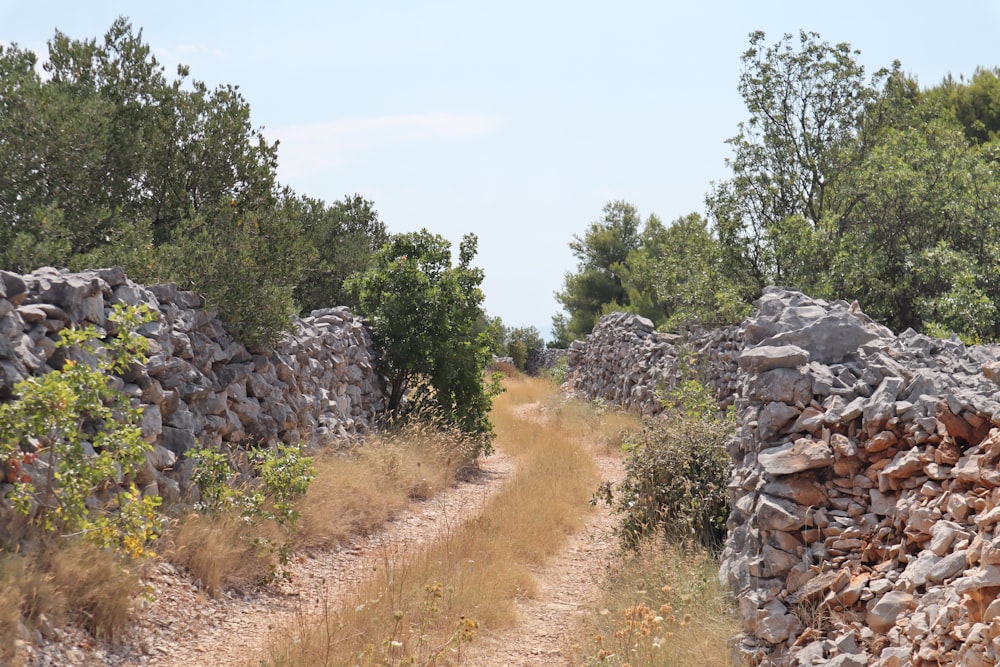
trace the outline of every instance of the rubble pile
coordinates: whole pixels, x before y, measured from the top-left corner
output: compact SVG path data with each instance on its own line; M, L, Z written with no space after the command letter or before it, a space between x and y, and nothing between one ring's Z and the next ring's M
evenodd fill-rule
M721 574L736 594L744 632L734 640L734 651L746 662L780 665L982 666L1000 663L1000 500L1000 403L995 379L1000 378L1000 350L931 338L909 330L897 336L845 302L827 303L790 291L770 287L758 302L758 314L741 327L747 346L738 361L744 377L738 401L741 422L730 447L735 466L730 486L733 508Z
M733 589L743 628L732 644L736 664L913 667L952 665L983 667L1000 663L1000 349L932 338L909 330L897 335L872 321L854 303L821 301L790 290L769 287L756 304L759 310L736 331L718 332L699 348L655 331L648 321L629 314L606 315L586 342L576 342L570 352L568 390L651 414L657 411L658 389L684 378L692 364L703 370L721 396L734 395L740 421L729 446L734 465L730 486L732 509L720 576Z

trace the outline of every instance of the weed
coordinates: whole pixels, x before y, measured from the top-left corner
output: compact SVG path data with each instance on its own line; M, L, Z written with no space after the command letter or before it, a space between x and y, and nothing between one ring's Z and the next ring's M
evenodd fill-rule
M728 658L727 639L737 631L738 623L731 602L717 581L717 564L709 552L697 544L678 545L656 538L645 540L634 549L624 553L609 574L602 603L579 629L581 640L577 650L579 662L589 667L635 665L658 667L685 667L689 665L726 665Z

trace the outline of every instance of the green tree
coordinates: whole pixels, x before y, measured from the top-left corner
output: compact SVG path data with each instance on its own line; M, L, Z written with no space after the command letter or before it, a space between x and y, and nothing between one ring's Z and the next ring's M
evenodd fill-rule
M507 330L505 335L507 356L513 357L515 367L520 371L524 371L529 354L543 350L545 345L540 333L535 326L528 327L516 327Z
M303 232L316 251L317 260L304 270L303 278L295 289L295 298L303 312L334 306L355 306L352 295L343 286L347 277L366 268L373 254L387 242L389 237L385 225L379 218L373 202L365 199L358 193L337 201L328 207L321 201L302 196L300 201Z
M739 288L725 271L721 248L711 231L706 220L698 214L690 214L674 221L666 227L657 221L650 221L643 235L643 245L630 256L629 264L642 279L632 291L645 294L652 307L652 319L664 330L688 329L694 326L712 326L737 322L747 314L746 304L740 299Z
M588 335L607 306L620 309L630 304L623 278L627 265L629 253L639 247L641 220L634 206L623 201L614 201L604 205L602 218L590 224L583 237L575 236L569 245L578 261L578 272L566 274L564 289L555 295L569 315L564 335L570 338L582 338Z
M250 125L250 107L235 85L210 89L179 66L177 79L169 79L147 45L125 17L117 19L102 39L75 40L58 31L49 43L44 79L36 72L37 55L14 46L0 48L0 267L24 273L44 264L80 268L97 265L122 265L134 279L146 282L175 281L207 296L249 343L274 340L292 313L291 292L310 253L302 253L302 217L288 205L288 196L276 182L277 147ZM248 285L246 290L222 290L212 281L228 266ZM283 311L283 315L260 319L257 312ZM256 220L258 224L234 225L238 220ZM200 263L191 263L188 251L194 251Z
M749 120L739 125L739 133L729 140L734 155L728 162L733 177L715 186L706 202L723 245L731 272L744 287L744 297L749 300L767 284L798 284L803 267L814 266L815 257L797 257L798 249L821 250L825 244L825 223L829 196L842 174L864 157L867 139L866 112L879 96L879 83L890 75L883 69L869 83L855 58L858 52L845 43L834 45L820 41L817 33L800 32L797 38L787 34L776 45L764 46L765 33L757 31L750 35L750 48L742 55L743 69L738 87L750 114ZM780 243L787 234L795 234L797 244Z
M969 85L948 79L937 88L922 92L914 81L901 73L899 63L868 80L848 44L830 45L811 32L785 38L774 46L763 47L764 34L751 34L751 47L744 55L740 89L751 116L733 139L732 178L717 186L706 200L718 232L726 271L744 288L740 297L749 301L765 283L788 285L825 298L857 299L866 312L897 330L909 327L937 334L956 332L968 340L992 339L1000 335L998 237L998 178L992 100L996 76L980 70Z
M395 235L374 256L368 270L348 279L347 287L355 293L359 309L372 328L374 342L381 352L381 370L389 379L389 413L400 414L405 410L420 413L430 410L464 431L480 438L487 449L492 438L492 427L488 418L494 388L484 383L484 372L490 357L488 338L475 329L482 316L482 270L471 265L476 253L477 239L473 234L465 236L460 245L457 265L451 266L451 244L443 237L422 231Z

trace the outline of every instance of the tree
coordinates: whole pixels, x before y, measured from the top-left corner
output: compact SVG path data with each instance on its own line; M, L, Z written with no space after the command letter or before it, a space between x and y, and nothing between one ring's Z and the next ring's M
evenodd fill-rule
M740 124L738 134L729 140L735 154L727 162L734 176L714 187L706 202L720 236L731 271L746 288L743 296L749 300L767 284L795 284L802 276L797 269L809 263L794 255L800 246L777 242L789 231L783 227L790 222L807 247L822 246L826 231L823 227L829 195L843 173L863 158L866 147L866 112L878 97L878 84L890 75L883 69L868 83L851 47L843 43L835 45L819 41L819 35L803 31L795 38L787 33L781 42L765 48L765 33L758 31L750 35L750 48L742 55L743 70L738 87L750 114L749 121Z
M623 201L614 201L604 205L602 218L590 224L583 237L575 236L569 245L579 262L577 273L566 274L564 290L556 294L557 300L562 303L568 314L567 336L582 338L589 334L607 305L620 308L629 304L628 295L622 281L630 251L639 247L641 220L634 206Z
M317 261L305 269L304 278L295 289L295 297L303 312L331 306L355 306L352 295L343 286L347 277L366 268L373 254L387 242L388 235L385 225L379 218L373 202L365 199L358 193L337 201L328 207L321 201L302 196L300 203L304 235L317 252Z
M958 333L968 340L993 339L1000 334L1000 264L997 260L1000 194L994 138L997 125L991 101L1000 91L995 76L980 70L969 85L948 79L938 88L923 91L895 65L867 80L849 45L820 42L817 34L802 32L795 43L790 34L774 46L763 48L764 33L752 33L739 86L751 116L733 140L732 178L717 186L707 199L729 275L746 287L740 297L749 301L764 284L785 284L824 298L858 300L866 312L897 330L909 327L935 334Z
M529 355L544 349L545 345L540 333L535 326L517 327L507 330L505 335L507 355L513 359L515 367L524 372Z
M134 279L145 282L173 281L205 295L237 331L247 334L246 343L273 341L291 319L293 290L310 255L298 241L304 234L299 216L276 181L277 147L250 125L250 107L235 85L209 89L179 66L177 79L170 80L141 36L124 17L116 20L102 39L75 40L58 31L49 42L44 81L36 72L36 55L15 46L0 48L0 267L24 273L44 264L80 268L96 265L122 265ZM217 279L221 270L235 270L245 289L222 289Z
M635 252L628 263L644 276L641 286L633 291L644 292L655 310L655 321L661 329L674 331L699 326L713 326L738 322L747 312L746 305L739 299L739 288L726 273L723 266L721 248L711 231L706 220L697 214L690 214L673 221L667 228L660 224L647 224L643 246Z
M389 412L396 415L431 410L465 432L480 438L487 449L492 438L492 427L487 419L493 391L484 384L483 374L490 357L487 337L475 331L482 317L482 270L471 266L478 242L474 235L466 235L460 245L457 266L451 266L451 245L442 237L422 230L393 236L373 257L369 269L348 279L347 286L355 295L359 309L372 328L374 342L381 352L381 370L389 379Z

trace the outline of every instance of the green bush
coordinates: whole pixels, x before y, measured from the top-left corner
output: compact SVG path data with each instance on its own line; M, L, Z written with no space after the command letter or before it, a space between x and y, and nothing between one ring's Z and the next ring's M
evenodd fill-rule
M668 396L668 410L644 423L643 429L626 437L623 447L627 455L625 480L621 483L615 507L622 516L619 533L625 545L635 546L646 536L661 530L669 538L695 539L710 548L717 548L725 537L725 524L728 516L727 489L730 461L725 445L735 426L732 417L718 417L713 404L707 402L708 391L696 381L687 381Z
M292 529L299 515L294 502L305 494L316 473L311 456L303 456L303 445L281 445L276 450L262 449L252 453L249 458L255 474L254 480L243 483L238 480L238 474L228 455L222 452L206 448L193 451L190 456L197 463L191 478L200 490L200 501L195 507L201 512L237 511L246 521L269 520Z
M57 346L64 358L61 369L21 381L14 387L18 400L0 405L0 460L12 489L6 498L45 534L80 534L101 547L112 547L134 556L145 554L146 544L159 532L158 497L143 497L130 480L143 465L150 445L141 439L140 410L132 406L128 397L109 386L109 376L145 359L148 341L133 330L153 318L146 307L117 307L110 319L118 331L101 341L95 327L62 330Z

